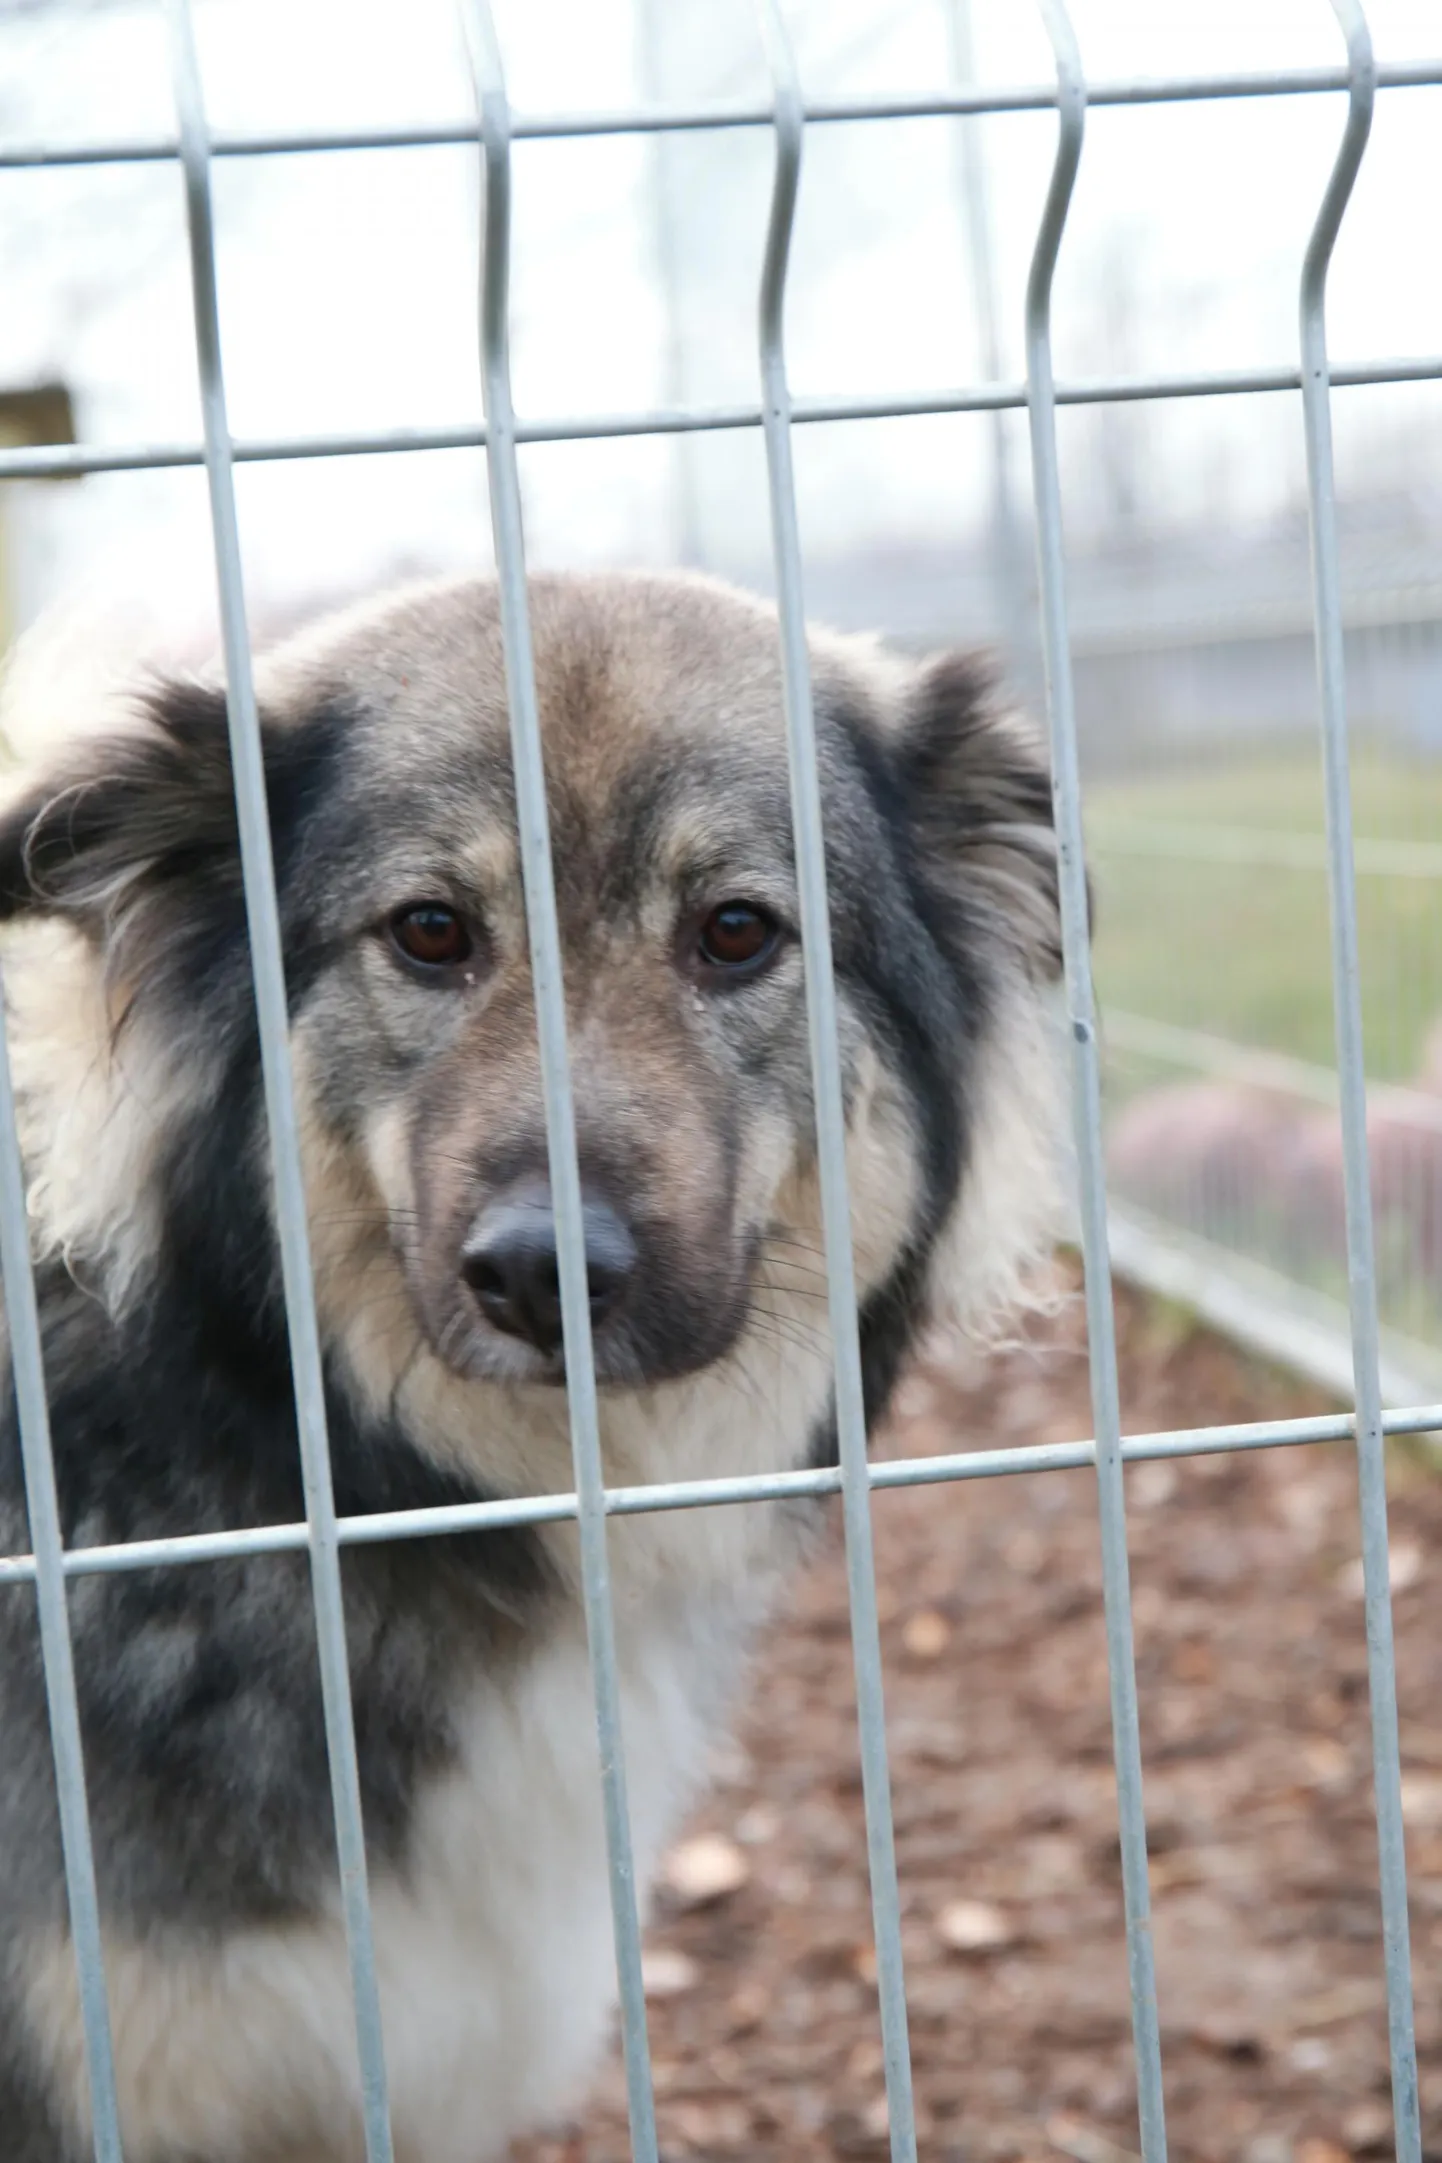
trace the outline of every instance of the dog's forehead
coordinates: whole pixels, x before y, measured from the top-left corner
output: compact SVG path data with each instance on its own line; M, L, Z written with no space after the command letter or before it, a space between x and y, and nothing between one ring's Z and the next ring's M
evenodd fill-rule
M529 589L534 675L556 840L644 855L662 871L712 856L784 849L789 823L782 675L775 619L764 607L706 586L645 579L537 580ZM292 668L292 710L320 684L358 717L356 753L375 799L419 806L448 831L515 822L505 660L495 588L472 582L419 594L348 622L327 648L302 651Z

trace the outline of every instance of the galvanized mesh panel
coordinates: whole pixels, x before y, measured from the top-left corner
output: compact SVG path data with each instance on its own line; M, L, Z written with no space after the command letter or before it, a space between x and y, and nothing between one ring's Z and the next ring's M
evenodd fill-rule
M1332 0L1348 64L1337 70L1088 85L1062 0L1038 0L1056 61L1054 85L1002 93L805 105L779 0L759 0L772 89L768 106L522 118L512 115L487 0L467 0L479 115L473 128L225 138L208 135L187 0L168 0L179 134L174 141L96 143L0 153L0 166L176 160L184 176L204 425L204 443L0 453L0 478L204 463L209 482L229 698L228 709L304 1477L303 1525L62 1550L9 1063L0 1056L0 1233L34 1553L0 1560L0 1582L37 1585L99 2163L122 2157L65 1583L69 1577L304 1548L310 1558L370 2163L390 2163L386 2077L341 1603L342 1544L440 1537L463 1529L576 1519L594 1684L631 2119L637 2163L657 2156L608 1573L606 1516L839 1491L843 1497L892 2152L898 2163L916 2155L871 1542L871 1488L1096 1465L1131 1989L1146 2163L1162 2163L1166 2149L1122 1474L1127 1461L1357 1439L1398 2163L1420 2163L1382 1446L1386 1434L1442 1429L1442 1404L1383 1413L1359 999L1357 865L1353 861L1329 407L1331 386L1442 378L1442 358L1328 370L1324 330L1326 276L1378 87L1442 82L1442 65L1378 70L1358 0ZM234 463L485 445L558 1236L575 1488L569 1495L337 1520L327 1450L319 1342L291 1079L283 970L232 485ZM603 1485L559 948L528 622L517 446L543 440L759 427L764 430L783 661L841 1459L838 1468L607 1491ZM1059 404L1301 391L1307 435L1355 1415L1120 1438L1102 1131L1098 1028L1091 979L1055 413ZM790 431L799 422L1025 407L1030 418L1046 704L1052 740L1070 1045L1096 1440L868 1466L845 1168L843 1103ZM486 176L485 253L480 304L486 426L442 433L237 443L228 431L215 291L212 160L477 141ZM528 426L513 413L508 358L511 145L520 138L733 127L770 128L775 168L758 325L758 395L753 403L726 408L579 417ZM1348 118L1302 275L1299 365L1293 369L1055 384L1050 293L1091 105L1346 92ZM1027 290L1025 384L984 384L927 397L792 399L786 382L784 302L802 152L809 125L882 117L1056 109L1056 159ZM1163 1023L1140 1021L1129 1035L1136 1056L1176 1053Z

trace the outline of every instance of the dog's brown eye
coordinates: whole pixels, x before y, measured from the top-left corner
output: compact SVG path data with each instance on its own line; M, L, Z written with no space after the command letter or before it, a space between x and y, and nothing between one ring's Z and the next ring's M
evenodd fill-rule
M716 971L755 973L770 958L779 942L779 928L768 912L746 902L727 902L712 910L701 925L696 949L703 966Z
M473 938L463 919L447 906L427 902L399 912L390 922L391 937L406 960L425 968L440 970L454 968L465 962L473 953Z

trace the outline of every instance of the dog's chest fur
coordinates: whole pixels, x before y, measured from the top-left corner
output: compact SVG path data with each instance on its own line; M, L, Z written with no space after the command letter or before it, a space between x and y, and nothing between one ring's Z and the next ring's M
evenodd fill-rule
M584 1634L572 1619L498 1688L477 1684L458 1709L456 1760L418 1794L404 1862L373 1873L372 1905L397 2163L484 2163L518 2130L571 2104L604 2036L614 1993L614 1959L592 1691ZM345 1934L337 1908L316 1920L237 1932L222 1947L161 1935L106 1946L127 2152L143 2163L192 2154L294 2163L361 2163L354 2024ZM738 1616L726 1602L621 1630L620 1655L631 1825L638 1882L645 1884L701 1770L718 1698L731 1679L742 1640ZM70 1947L56 1939L34 1970L28 2008L37 2043L77 2102L85 2087Z
M573 2104L607 2028L616 1992L595 1719L582 1604L577 1526L539 1528L525 1569L490 1546L443 1540L359 1549L344 1563L381 2001L398 2163L486 2163L519 2131ZM76 1648L91 1724L90 1765L123 2130L134 2163L362 2163L350 1970L330 1845L318 1694L290 1690L311 1599L302 1567L274 1560L210 1610L212 1574L165 1581L199 1606L178 1638L202 1674L216 1633L234 1632L237 1692L211 1745L174 1759L177 1614L117 1608L130 1594L125 1577L82 1582ZM746 1636L767 1610L811 1519L791 1504L650 1512L611 1520L608 1537L636 1883L644 1889L720 1734ZM788 1335L692 1383L606 1407L604 1440L610 1483L753 1473L803 1461L830 1392L827 1347L797 1316ZM17 1975L30 2056L58 2102L75 2158L87 2150L87 2087L73 1952L52 1914L27 1920ZM545 1491L567 1486L565 1418L540 1401L509 1406L506 1440ZM442 1394L424 1397L433 1444L445 1455L475 1431L475 1410ZM167 1822L135 1807L134 1781L165 1765ZM161 1675L170 1675L149 1754L132 1766L129 1754ZM60 1450L94 1430L58 1401ZM333 1440L348 1463L362 1450L333 1401ZM98 1505L87 1539L131 1531ZM471 1635L472 1598L484 1583L497 1605ZM119 1727L106 1715L130 1690L135 1710ZM409 1489L367 1503L432 1499Z

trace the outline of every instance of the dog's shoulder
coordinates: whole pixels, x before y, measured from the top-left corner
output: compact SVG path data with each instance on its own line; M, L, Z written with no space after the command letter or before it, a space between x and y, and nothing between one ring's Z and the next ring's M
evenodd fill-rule
M299 1536L292 1549L187 1565L79 1573L71 1585L72 1636L102 1887L111 1909L236 1924L306 1906L331 1864L328 1782L308 1554ZM65 1544L83 1548L304 1523L305 1503L290 1377L257 1355L248 1374L196 1339L194 1320L156 1300L118 1321L54 1264L38 1272L56 1482ZM548 1556L529 1527L348 1547L342 1567L357 1735L369 1837L379 1855L403 1849L417 1786L455 1752L454 1708L468 1681L502 1671L557 1596ZM360 1419L344 1389L329 1389L326 1403L336 1506L344 1518L487 1500L476 1488L425 1460L396 1428ZM27 1731L45 1746L34 1601L0 1602L0 1663L35 1702ZM14 1547L26 1544L23 1469L13 1405L0 1419L0 1511Z

